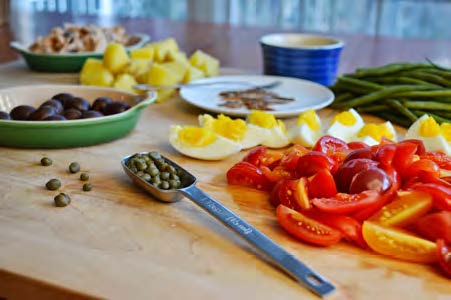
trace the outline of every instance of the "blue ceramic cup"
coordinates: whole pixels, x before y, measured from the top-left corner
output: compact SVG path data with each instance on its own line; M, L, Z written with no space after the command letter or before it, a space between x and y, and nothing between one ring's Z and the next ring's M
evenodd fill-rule
M291 33L277 33L263 36L260 40L263 52L264 74L269 75L275 75L300 78L316 82L323 85L328 86L334 83L339 63L340 54L344 46L343 42L334 38L314 35Z

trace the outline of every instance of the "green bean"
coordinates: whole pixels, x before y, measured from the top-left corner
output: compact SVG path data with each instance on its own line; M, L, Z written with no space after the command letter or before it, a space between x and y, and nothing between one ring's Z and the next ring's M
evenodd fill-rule
M411 125L411 121L408 119L406 117L391 113L392 112L378 112L373 114L383 119L385 119L391 121L391 122L407 128L408 127Z
M451 94L451 89L440 89L442 90L420 91L415 91L417 90L409 91L405 91L394 94L398 97L410 97L425 98L429 98L444 97L444 98L446 102L451 102ZM450 97L450 98L445 98L446 97Z
M366 78L366 80L379 83L386 84L414 84L425 85L429 85L432 87L441 88L442 86L441 85L437 85L429 82L418 79L408 77L404 76L393 76L389 77L384 77Z
M441 102L431 101L402 101L403 105L411 109L416 109L423 110L421 109L430 110L436 110L451 111L451 104Z
M423 69L418 69L420 70L424 72L425 72L436 75L441 76L443 78L447 79L451 79L451 71L444 71L439 69L433 68L421 68Z
M343 83L352 86L358 87L362 89L365 89L369 91L375 91L383 89L384 87L378 84L374 83L364 80L347 77L342 77L338 78L338 83Z
M382 90L373 92L363 96L358 97L344 103L339 103L336 107L345 108L349 108L356 107L374 102L380 99L386 98L386 97L403 92L413 91L418 90L427 90L432 88L426 85L417 85L419 86L411 85L397 85L399 86L388 87Z
M358 107L357 110L358 112L367 113L378 112L382 112L390 109L387 105L383 104L378 104L380 105L375 104L377 105L372 105L362 106Z
M438 75L432 74L425 72L415 70L413 71L412 71L400 73L401 76L405 76L422 80L431 83L437 84L441 86L446 87L450 86L450 82L447 80Z
M406 107L398 100L394 99L389 99L385 101L389 106L398 112L406 117L411 121L414 122L418 119L416 115Z
M419 110L413 110L413 113L419 117L421 117L425 114L427 114L435 119L440 124L445 122L447 123L451 123L451 119L443 117L433 113L427 111Z
M336 98L335 96L334 103L336 102L340 102L344 101L349 100L354 97L354 95L348 92L340 94Z
M442 117L449 119L451 119L451 112L436 110L438 111L434 111L430 112L433 113Z
M418 68L430 66L429 64L419 63L392 63L394 64L390 64L377 68L363 68L357 69L355 76L358 78L368 76L384 76L384 75L396 73L401 71L410 70Z

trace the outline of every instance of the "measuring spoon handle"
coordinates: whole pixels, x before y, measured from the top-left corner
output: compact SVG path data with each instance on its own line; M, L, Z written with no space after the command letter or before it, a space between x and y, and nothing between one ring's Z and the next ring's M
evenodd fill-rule
M224 224L248 241L268 257L271 261L297 280L301 284L318 295L324 296L330 293L335 289L333 285L317 273L304 264L265 235L223 205L195 186L195 184L180 190L183 194Z

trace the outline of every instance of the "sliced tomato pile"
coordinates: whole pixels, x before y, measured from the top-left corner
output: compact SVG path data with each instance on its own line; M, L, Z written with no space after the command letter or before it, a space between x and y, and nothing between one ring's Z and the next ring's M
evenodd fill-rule
M370 147L363 143L346 143L334 137L323 136L311 150L296 145L283 152L273 151L261 146L254 149L227 172L228 183L269 191L270 203L276 207L277 218L282 227L293 237L308 243L320 246L328 246L344 240L385 255L400 259L422 263L438 262L445 274L451 276L451 176L451 158L442 152L427 152L422 142L418 140L407 140L397 143L385 139L378 145Z

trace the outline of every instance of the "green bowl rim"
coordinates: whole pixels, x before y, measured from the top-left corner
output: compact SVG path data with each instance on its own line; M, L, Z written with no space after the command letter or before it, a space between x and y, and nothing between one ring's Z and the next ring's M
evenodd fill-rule
M27 46L25 46L17 41L10 42L10 47L14 50L20 53L25 56L31 56L43 58L58 58L62 59L73 58L88 58L94 56L103 56L103 52L83 52L66 54L50 53L43 54L41 53L36 53L29 51ZM136 33L131 36L136 36L140 38L140 41L130 46L124 47L128 50L135 49L141 47L146 43L150 41L150 36L146 34L140 33Z
M87 126L98 123L110 123L127 117L133 114L134 111L138 111L148 106L156 101L158 94L154 91L149 91L143 95L139 95L113 88L92 86L72 85L21 85L23 86L18 86L0 89L0 94L8 90L27 87L33 88L34 87L44 88L49 87L53 88L56 87L60 87L66 89L70 89L74 88L81 89L93 89L118 92L129 96L138 97L144 97L144 99L134 105L129 109L123 112L117 114L95 118L55 121L31 121L9 120L0 120L0 127L10 127L29 128L33 127L40 128L63 127L80 126Z

